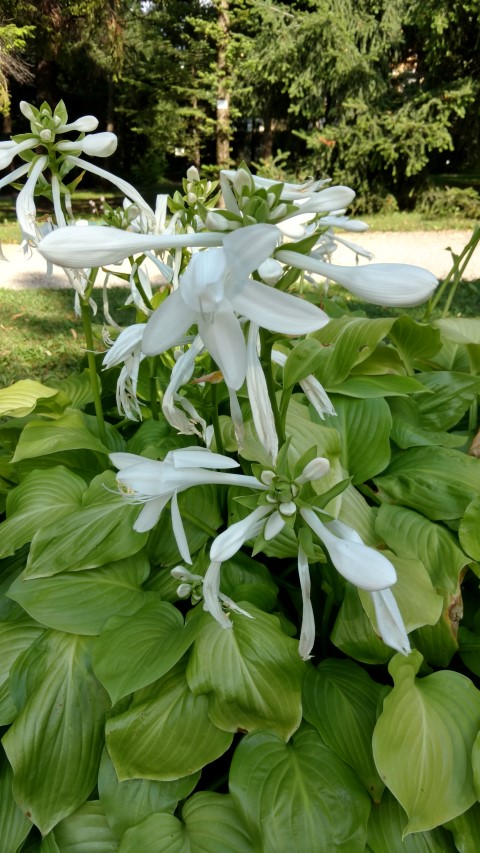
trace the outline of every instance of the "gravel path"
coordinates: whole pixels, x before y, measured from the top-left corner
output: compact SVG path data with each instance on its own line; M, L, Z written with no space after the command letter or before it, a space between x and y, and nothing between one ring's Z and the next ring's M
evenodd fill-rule
M345 236L373 253L375 262L391 262L415 264L427 268L439 278L445 277L451 267L452 259L449 247L458 255L471 236L471 232L465 231L444 230L424 232L369 232ZM25 258L19 245L3 245L3 252L9 262L0 262L0 287L13 289L32 288L45 288L60 289L69 287L65 275L61 269L56 267L50 279L46 280L46 261L34 250L29 260ZM466 271L465 279L480 279L480 247L477 247ZM334 263L350 265L355 264L355 256L345 246L340 246L335 254ZM124 283L121 279L112 278L110 283L120 285ZM364 258L360 258L359 263L369 263Z

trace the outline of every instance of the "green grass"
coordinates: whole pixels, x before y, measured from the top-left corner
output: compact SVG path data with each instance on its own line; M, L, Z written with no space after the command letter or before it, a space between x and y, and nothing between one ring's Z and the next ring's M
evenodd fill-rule
M0 386L7 386L20 379L33 378L46 383L50 377L64 378L81 367L84 356L83 332L81 320L75 316L73 308L74 298L70 290L6 290L0 290ZM134 321L133 311L119 312L129 291L124 288L118 287L109 289L111 312L117 321L126 324ZM97 346L99 352L105 349L101 337L101 306L102 290L94 292L94 297L99 307L99 324L96 328Z
M420 212L407 212L398 211L387 214L372 214L359 217L368 223L371 231L413 232L418 231L466 230L472 230L475 224L474 220L460 216L456 214L449 217L440 217L432 218Z

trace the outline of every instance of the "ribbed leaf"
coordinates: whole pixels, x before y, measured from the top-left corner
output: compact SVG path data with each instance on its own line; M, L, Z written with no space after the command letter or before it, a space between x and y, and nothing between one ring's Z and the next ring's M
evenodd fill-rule
M101 805L115 834L121 837L128 828L142 822L145 818L154 813L163 812L174 813L178 803L189 795L197 783L200 776L199 772L175 781L163 782L153 781L146 779L133 779L119 782L106 748L103 753L99 771L98 786Z
M478 848L480 836L480 803L475 803L470 809L451 821L447 823L447 828L452 832L455 843L455 849L461 853L478 853Z
M113 704L128 694L147 686L167 673L182 657L193 642L199 630L199 620L196 613L185 626L182 615L177 608L165 601L152 601L146 603L130 617L114 617L106 624L96 645L93 658L94 672L110 694Z
M477 496L467 507L459 528L459 538L462 546L468 554L476 560L480 560L480 526L479 522L480 514L480 496Z
M305 726L287 745L273 732L263 731L247 735L235 750L230 773L230 790L235 803L252 837L253 850L263 853L291 853L295 851L322 851L350 853L363 853L365 847L370 798L353 771L324 744L315 730Z
M384 784L379 776L374 763L371 743L377 716L377 706L383 687L372 680L363 669L351 661L329 659L322 662L317 669L308 668L303 687L303 706L305 719L317 729L327 746L356 772L374 801L379 804L384 788Z
M119 848L119 842L111 828L99 801L93 800L85 803L75 812L58 824L52 834L58 847L59 853L116 853Z
M0 557L12 555L20 547L30 541L40 527L69 514L73 510L81 506L82 498L86 488L85 482L78 476L62 466L59 466L46 471L35 470L28 474L21 484L11 491L7 497L6 510L7 520L0 524Z
M142 778L163 781L175 780L194 773L223 754L231 744L232 736L214 726L208 717L208 700L203 696L194 696L188 686L185 676L185 665L182 661L160 680L135 694L133 702L127 710L109 719L106 729L107 746L119 780Z
M439 828L424 832L419 832L402 838L403 829L405 825L406 815L404 810L387 789L384 794L380 805L372 808L368 825L368 844L373 853L393 853L398 850L404 853L455 853L456 849L451 836L446 830Z
M325 420L327 425L337 429L340 434L342 443L341 462L346 472L353 477L353 484L362 483L385 469L389 463L391 454L389 437L392 423L390 409L384 399L359 399L339 396L335 393L331 399L337 414L336 417L327 416ZM375 442L370 440L374 434Z
M96 782L103 737L103 728L108 701L107 695L90 671L87 640L75 636L49 632L35 643L15 666L11 680L12 695L19 708L18 717L3 738L3 745L14 771L14 795L19 806L44 835L61 820L79 807L90 794Z
M21 380L6 388L0 389L0 417L8 416L21 418L31 413L36 407L38 400L54 396L58 393L56 389L51 388L40 383L35 380L25 379L27 380Z
M42 624L54 629L76 634L97 635L110 617L120 614L123 618L136 611L149 597L140 587L149 574L149 564L145 555L140 553L95 569L82 572L63 572L48 578L25 579L22 575L11 585L8 596L18 602L35 619Z
M88 416L76 409L68 409L60 418L53 420L34 420L29 422L22 432L12 461L16 462L62 451L83 449L103 454L124 449L125 445L120 435L108 424L106 425L108 446L104 445L98 436L98 425L94 416Z
M414 650L408 658L397 654L388 666L395 686L384 701L384 709L377 723L373 738L373 753L379 773L407 813L409 821L404 829L405 834L429 830L465 812L476 801L471 758L472 748L480 726L480 693L468 678L453 671L438 672L421 679L415 677L423 659L420 653Z
M4 620L0 622L0 726L12 723L18 713L10 694L9 687L9 673L14 663L23 653L43 632L43 628L32 620L26 613L18 612L21 608L17 608Z
M235 732L239 730L249 731L269 727L287 740L298 727L301 720L301 687L305 666L298 655L298 642L288 637L282 632L278 618L264 613L253 606L244 602L240 605L255 618L250 619L243 615L232 613L232 630L226 630L210 617L206 617L188 664L187 677L190 688L196 696L208 695L210 718L215 725L226 731Z
M27 836L32 826L31 822L22 811L15 800L12 792L13 772L10 765L2 754L0 774L0 813L1 845L2 853L16 853L21 843Z

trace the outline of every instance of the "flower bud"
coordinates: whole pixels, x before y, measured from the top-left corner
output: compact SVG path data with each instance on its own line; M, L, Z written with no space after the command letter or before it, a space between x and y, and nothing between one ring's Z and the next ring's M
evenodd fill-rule
M95 134L91 134L85 137L81 142L82 149L84 153L90 156L105 157L109 157L115 152L117 145L117 138L115 134L108 132L103 132Z
M187 175L187 180L192 182L199 181L200 179L199 173L197 168L196 167L192 165L192 166L188 168L186 175Z
M96 130L99 122L94 116L88 115L80 118L70 124L62 125L59 127L57 132L63 133L71 131L76 131L86 133L90 133Z
M275 472L271 470L267 469L261 473L260 479L263 484L268 486L272 485L273 482L276 476Z
M186 583L181 583L183 584L180 584L176 591L178 597L181 598L187 598L191 594L192 588L190 584Z
M34 121L38 115L38 111L33 108L28 102L22 100L19 105L20 110L25 117L30 121Z
M328 473L330 469L330 463L328 459L321 457L317 457L306 465L301 475L295 479L297 484L301 485L308 482L320 479Z
M42 142L50 142L53 140L54 136L53 132L51 130L47 129L43 129L40 133L39 135Z
M235 174L233 180L233 185L238 195L242 194L244 188L249 190L253 190L254 186L251 176L245 169L239 168Z
M283 516L290 517L294 515L297 509L296 505L293 500L288 502L280 503L279 506L279 511Z
M268 258L258 267L258 272L262 280L267 284L272 286L276 284L283 275L284 269L280 262L272 258Z

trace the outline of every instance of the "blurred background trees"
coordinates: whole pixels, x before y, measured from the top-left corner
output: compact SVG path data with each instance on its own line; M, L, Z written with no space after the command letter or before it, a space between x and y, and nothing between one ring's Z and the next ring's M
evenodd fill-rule
M0 11L0 109L4 117L4 131L22 132L24 125L15 104L22 98L38 104L63 98L72 117L91 112L99 117L102 129L113 129L120 137L115 169L153 193L162 182L178 180L192 162L213 174L218 166L245 160L271 176L331 175L335 180L355 186L372 210L387 204L411 207L418 193L427 192L431 183L479 183L480 111L480 0L292 0L288 3L271 0L2 0Z

